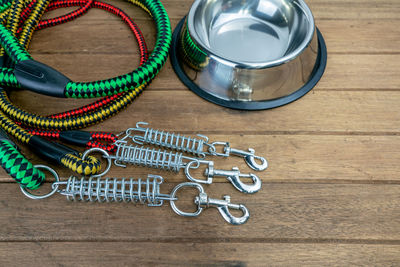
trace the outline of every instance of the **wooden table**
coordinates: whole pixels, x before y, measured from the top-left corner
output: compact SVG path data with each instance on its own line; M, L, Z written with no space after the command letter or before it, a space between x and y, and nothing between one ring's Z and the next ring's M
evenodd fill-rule
M33 201L24 197L15 183L1 169L0 210L0 266L25 264L30 266L59 265L175 265L196 266L337 265L400 265L400 59L400 2L396 0L379 1L365 0L309 0L309 4L327 44L329 57L326 73L315 89L296 102L277 109L255 112L245 112L226 109L205 101L186 89L176 76L168 62L156 79L128 109L103 123L89 129L119 132L139 121L149 121L153 127L188 134L203 133L215 140L229 140L232 146L245 149L251 147L270 160L269 170L262 173L263 189L255 195L240 194L223 177L205 189L211 196L219 198L224 194L230 194L234 203L243 203L250 209L251 218L245 225L234 227L224 222L216 209L207 209L197 218L190 219L177 216L168 205L158 208L127 204L100 204L68 202L60 195L44 200ZM137 46L131 34L118 18L99 10L90 10L87 15L71 23L36 33L30 50L34 58L58 69L74 80L85 81L106 78L125 73L138 66ZM21 91L11 93L11 100L30 111L45 114L66 110L91 101L61 100ZM147 173L161 174L169 181L161 190L166 193L178 183L186 180L183 176L141 168L130 167L125 169L114 168L110 176L146 177ZM155 31L150 19L140 9L112 0L135 18L151 48L154 44ZM164 0L173 28L189 9L191 0ZM242 160L215 160L220 167L229 169L236 164L246 170ZM35 163L44 162L24 148L23 152ZM68 171L55 167L64 179L70 175ZM181 205L190 207L189 199Z

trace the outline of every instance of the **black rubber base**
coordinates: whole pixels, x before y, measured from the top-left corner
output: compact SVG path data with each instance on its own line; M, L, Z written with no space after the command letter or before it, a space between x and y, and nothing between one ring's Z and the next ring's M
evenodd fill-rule
M315 66L310 79L307 83L292 94L277 99L262 101L239 101L222 99L205 91L199 87L188 78L182 68L178 59L179 48L178 44L181 30L185 21L184 17L176 27L173 34L172 45L170 53L171 62L176 74L179 78L188 88L201 97L218 105L234 109L245 110L258 110L269 109L285 105L294 101L305 95L307 93L316 85L323 75L327 62L327 51L324 39L317 27L317 34L319 46L317 59L317 63Z

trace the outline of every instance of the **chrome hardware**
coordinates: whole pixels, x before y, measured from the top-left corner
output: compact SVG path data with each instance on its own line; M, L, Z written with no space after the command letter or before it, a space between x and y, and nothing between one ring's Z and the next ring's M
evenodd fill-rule
M204 158L205 154L203 151L203 147L206 142L208 142L208 138L202 135L198 135L201 139L194 138L187 136L182 135L168 132L151 128L145 128L140 126L149 124L146 122L137 122L136 128L131 128L126 131L126 136L130 136L130 133L134 131L144 133L143 136L136 135L132 136L132 141L140 145L149 144L189 153Z
M213 179L213 177L211 177L206 174L205 175L207 176L207 180L203 180L194 178L191 174L190 171L191 170L199 168L202 164L205 164L209 166L213 165L215 164L211 161L200 160L197 162L190 162L186 165L185 170L185 174L188 179L196 183L211 184ZM195 166L191 166L195 163L197 163L197 165ZM205 172L207 172L207 168Z
M166 170L177 172L188 164L183 161L185 160L189 162L197 162L197 159L192 158L184 156L181 153L152 148L148 148L141 146L137 146L129 145L124 141L117 141L116 144L117 149L115 154L107 157L114 160L115 165L122 167L126 167L126 164L130 164L134 165Z
M238 167L233 167L231 171L226 170L222 170L214 169L214 164L210 164L206 171L205 175L206 175L208 179L212 179L214 177L225 177L232 183L235 188L241 192L250 194L258 192L261 188L262 184L260 178L252 173L248 174L244 174L240 173ZM241 181L241 178L251 178L253 183L252 185L249 185Z
M161 176L149 175L145 182L140 179L126 179L108 178L104 179L98 178L90 178L86 180L83 178L70 177L66 182L53 182L53 188L57 188L61 185L65 185L65 189L59 190L59 193L66 196L68 200L73 201L107 202L129 202L145 204L146 202L148 206L161 206L164 200L171 200L170 196L165 194L160 194L160 186L164 181Z
M213 156L228 157L230 156L229 151L230 146L229 142L224 142L216 141L218 142L214 142L208 145L208 154ZM217 153L217 148L215 147L222 146L223 152L224 153L218 152Z
M135 128L130 128L124 133L126 134L121 140L131 138L134 143L142 145L145 144L150 144L174 150L193 154L203 160L207 155L224 157L228 157L232 154L238 156L244 157L247 164L253 169L259 171L265 170L268 166L268 161L264 158L259 156L255 156L255 150L250 148L248 152L246 151L231 148L229 142L216 142L208 143L210 139L206 136L198 134L197 136L203 138L201 139L195 138L179 134L173 133L151 128L147 128L141 127L149 124L145 122L138 122ZM217 152L217 146L223 146L223 152ZM143 136L133 134L133 132L143 133ZM256 160L262 161L260 165Z
M211 184L214 177L226 177L228 181L230 181L235 188L241 192L251 194L258 192L261 189L262 183L259 177L251 173L249 174L242 174L237 167L233 167L232 170L220 170L214 168L214 162L210 161L205 161L199 160L197 166L192 166L194 162L190 162L186 165L185 172L188 179L194 182L199 183ZM208 165L205 171L205 175L207 178L207 180L202 180L194 178L190 173L190 169L191 170L199 168L203 164ZM253 184L251 185L242 182L240 178L251 178Z
M172 190L171 194L164 194L160 193L160 187L164 180L161 176L151 175L144 181L140 179L112 178L94 178L92 177L87 180L84 178L79 178L72 176L66 181L60 181L58 174L52 168L42 165L38 165L34 167L45 169L51 172L55 177L55 181L52 185L52 191L45 195L33 195L20 185L21 191L28 197L32 199L43 199L51 196L56 192L66 196L68 201L101 202L126 202L146 204L149 206L162 206L165 201L170 201L171 208L180 216L192 217L197 216L202 212L204 208L212 207L216 207L224 219L229 223L236 225L245 223L249 217L249 212L245 206L241 204L231 204L229 196L224 196L224 200L214 199L208 197L201 185L189 182L179 184ZM175 203L178 199L176 196L178 190L184 187L193 187L199 189L199 195L195 197L194 202L198 207L197 211L192 213L184 212L177 208ZM236 217L231 214L229 209L242 210L243 217ZM62 189L58 188L65 187Z
M251 148L248 149L248 151L241 150L233 148L231 148L228 142L214 142L209 145L209 147L208 151L210 155L225 157L229 157L231 154L236 156L243 157L250 168L251 168L257 171L261 171L265 170L268 166L268 162L265 158L258 156L255 155L255 150ZM223 146L223 153L219 152L217 152L216 146ZM256 160L262 161L260 165Z
M256 193L261 187L261 181L255 174L241 174L237 168L233 168L233 171L214 170L214 163L211 161L200 160L193 158L183 156L182 153L152 148L148 148L141 146L137 146L127 145L125 141L118 141L116 144L117 150L115 155L107 156L109 160L113 159L115 164L118 166L126 167L126 164L129 164L178 172L184 168L184 172L188 179L194 182L211 184L214 176L225 176L240 192L249 193ZM198 169L203 164L208 165L205 175L207 176L207 180L202 180L194 178L190 173L191 170ZM251 178L255 185L248 185L239 180L242 178Z
M50 192L44 195L38 195L30 193L26 188L21 185L20 184L20 188L23 194L27 197L33 199L42 199L47 198L53 195L57 192L58 192L58 186L53 187L53 190ZM35 168L40 169L46 170L50 172L54 177L55 181L55 183L57 183L61 180L60 179L56 171L53 169L45 165L34 165Z
M193 187L199 190L199 195L195 199L194 203L198 206L197 211L192 213L180 211L175 204L175 200L170 200L171 208L179 215L189 217L193 217L197 216L202 212L204 208L212 207L216 207L224 219L229 223L234 225L238 225L243 224L249 219L250 215L248 209L244 205L240 204L234 204L230 203L230 196L224 196L224 200L209 198L205 192L202 186L196 183L186 182L187 183L182 183L175 187L171 193L171 198L176 198L176 194L178 190L184 187ZM235 217L230 213L229 209L242 210L243 216L239 217Z
M257 171L261 171L265 170L268 166L268 162L265 158L258 156L254 156L255 150L251 148L247 149L250 151L245 151L232 148L228 147L227 150L228 155L231 154L238 156L244 157L245 160L248 165L248 166ZM261 162L261 164L257 163L257 161L256 160L262 161Z

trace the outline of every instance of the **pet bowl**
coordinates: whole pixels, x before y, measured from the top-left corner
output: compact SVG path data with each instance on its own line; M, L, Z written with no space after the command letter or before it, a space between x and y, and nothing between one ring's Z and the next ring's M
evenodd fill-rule
M174 32L171 59L175 71L184 84L198 95L210 101L223 106L237 109L254 110L271 108L283 105L298 99L312 89L322 76L326 65L327 56L325 43L321 34L315 26L311 11L304 1L299 0L195 0L187 16L181 20Z

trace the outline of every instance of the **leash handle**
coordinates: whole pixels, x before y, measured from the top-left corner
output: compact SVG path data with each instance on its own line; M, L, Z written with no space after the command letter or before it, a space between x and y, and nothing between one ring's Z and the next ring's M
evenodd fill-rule
M43 172L36 168L18 151L17 147L8 137L3 131L0 131L0 164L5 171L18 183L23 187L31 190L38 189L43 182L45 178L45 176Z

